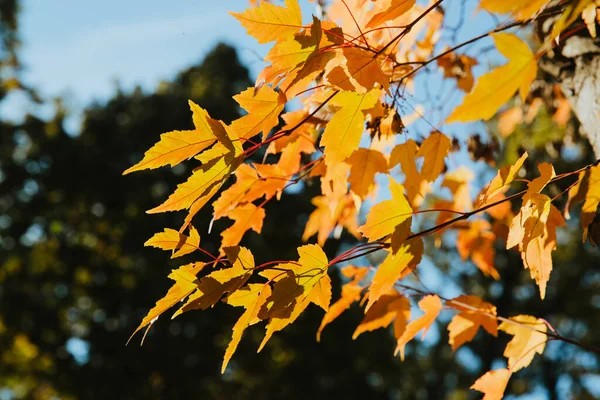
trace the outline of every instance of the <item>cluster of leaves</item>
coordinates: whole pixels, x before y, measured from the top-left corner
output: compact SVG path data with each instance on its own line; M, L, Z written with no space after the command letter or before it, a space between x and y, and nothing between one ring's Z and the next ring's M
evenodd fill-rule
M538 164L539 177L527 182L527 189L508 195L528 155L526 151L514 164L503 167L473 201L470 193L474 172L464 166L447 172L446 159L454 150L452 139L436 128L420 142L407 138L396 144L410 118L400 116L403 90L415 90L416 73L433 62L466 94L463 101L446 118L445 123L489 120L518 93L525 107L533 108L529 89L537 74L537 57L560 41L561 36L583 13L591 35L595 24L589 10L596 12L595 2L583 0L551 7L548 1L512 1L482 0L479 7L491 13L510 14L512 21L459 45L436 53L444 18L441 0L423 6L412 0L334 0L322 16L304 25L297 0L286 0L283 6L262 2L242 13L232 13L260 44L275 42L265 58L269 64L259 75L256 85L233 97L248 114L228 124L211 118L203 108L190 101L194 130L166 132L127 173L181 163L192 158L200 163L166 200L147 213L188 210L179 230L166 228L145 243L171 252L173 258L196 252L209 261L185 264L168 275L175 283L135 330L149 329L163 312L183 301L173 317L188 311L212 307L220 301L245 309L236 324L222 365L224 371L247 327L266 320L266 333L259 352L273 335L293 322L312 303L326 311L317 336L355 301L365 306L365 315L353 335L393 325L397 351L403 359L405 345L420 332L426 333L444 308L456 312L448 326L450 344L454 350L473 339L481 327L494 337L500 329L513 337L506 348L507 368L487 372L471 386L486 394L486 399L501 398L511 374L529 365L536 353L542 353L548 340L565 340L545 321L529 315L499 316L494 305L472 294L449 299L408 286L402 281L416 272L423 255L423 236L458 229L457 250L462 259L470 259L487 277L502 279L494 264L494 242L501 237L509 248L516 248L544 298L552 267L552 252L557 246L557 229L566 224L563 214L582 201L583 237L599 235L594 219L600 198L600 166L593 164L581 169L557 175L551 163ZM319 179L321 194L312 200L316 208L306 223L303 239L308 241L316 234L318 244L300 246L296 261L270 261L257 265L250 249L238 246L249 229L260 234L266 216L265 205L282 197L288 187ZM213 219L229 218L234 223L223 231L219 254L215 256L201 247L201 237L192 220L212 199ZM490 36L497 50L509 61L475 79L471 70L478 60L459 52L462 46ZM535 54L519 36L503 31L525 26L546 13L558 14L551 36ZM332 303L328 268L379 251L386 254L381 264L365 267L346 265L341 271L348 281L343 287L341 298ZM363 242L329 260L322 248L327 239L344 229ZM568 204L562 213L552 202L558 198L542 193L549 184L574 175L578 179L568 188ZM415 233L414 214L438 212L435 226ZM439 183L450 191L453 200L439 200L430 208L425 200ZM387 176L389 199L381 200L378 174ZM364 201L375 201L361 226L358 216ZM419 297L418 306L424 315L412 319L410 298ZM301 110L283 112L290 100L302 102ZM518 213L512 212L509 201L522 200ZM249 161L255 153L264 155L262 164ZM236 181L224 190L220 190L234 174Z

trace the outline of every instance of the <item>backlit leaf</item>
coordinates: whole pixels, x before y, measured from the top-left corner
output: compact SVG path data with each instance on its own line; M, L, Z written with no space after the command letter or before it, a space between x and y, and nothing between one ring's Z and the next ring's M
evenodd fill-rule
M171 272L168 277L174 280L175 282L162 299L158 300L155 306L148 313L130 337L129 340L139 331L143 328L150 325L163 313L170 308L190 295L197 287L198 281L195 276L204 268L204 263L194 263L181 266Z
M173 131L162 134L160 140L145 153L144 157L140 162L123 172L123 175L136 171L147 169L154 169L169 164L173 167L181 162L194 156L203 150L211 146L216 140L214 129L219 129L217 121L211 119L208 115L208 113L190 100L189 104L193 114L194 130L177 131Z
M421 173L422 177L431 182L435 180L440 175L444 168L444 161L452 146L450 139L442 133L434 132L425 139L421 145L417 153L417 156L424 156L424 161Z
M150 246L159 248L165 250L172 250L173 252L171 258L175 258L192 252L198 249L200 241L200 237L197 231L194 227L190 226L190 236L184 235L173 229L165 228L163 232L156 233L155 235L144 243L144 246Z
M351 190L363 199L368 196L375 184L375 177L376 173L384 173L388 171L388 164L384 155L379 151L362 148L359 148L353 152L347 161L351 166L350 174L348 180L350 184Z
M246 29L248 34L254 37L261 44L276 40L284 40L298 31L302 26L302 17L300 8L296 0L285 0L285 7L274 5L267 2L261 2L258 7L248 9L242 13L230 12Z
M404 194L404 189L403 185L395 182L391 176L389 178L390 183L389 188L392 199L380 202L372 207L368 212L366 223L358 229L370 241L376 240L393 233L396 227L406 220L412 217L412 209L408 203Z
M470 388L485 394L482 400L500 400L503 398L505 390L512 373L509 369L502 368L497 370L489 371L479 378Z
M321 139L320 144L325 147L325 163L330 166L343 162L357 148L364 129L364 116L363 111L373 107L381 95L381 91L376 89L362 94L351 92L341 92L336 95L332 101L333 104L341 108L335 114L331 120L327 125Z
M460 296L447 302L446 305L461 312L454 316L448 326L449 336L449 343L452 347L454 352L463 344L472 340L477 333L480 327L482 327L493 336L497 336L497 330L498 326L496 316L496 307L476 296Z
M405 345L417 335L419 331L423 330L422 337L423 338L439 314L443 307L442 303L439 297L435 295L426 295L418 304L420 308L425 314L415 320L411 321L402 335L398 340L397 348L395 353L400 352L401 358L404 361L404 351Z
M448 117L447 122L467 122L482 119L487 120L491 118L501 106L505 104L514 94L518 89L524 102L530 86L537 73L537 63L534 55L526 44L515 35L506 33L498 33L492 35L498 51L509 59L508 63L489 72L478 79L473 91L466 95L461 105L456 108L452 114Z
M504 352L504 356L508 358L508 368L514 373L530 364L536 354L543 354L547 340L546 331L547 333L547 326L543 321L532 316L524 315L519 315L514 317L510 318L511 322L502 322L497 328L513 336L511 340L508 344Z

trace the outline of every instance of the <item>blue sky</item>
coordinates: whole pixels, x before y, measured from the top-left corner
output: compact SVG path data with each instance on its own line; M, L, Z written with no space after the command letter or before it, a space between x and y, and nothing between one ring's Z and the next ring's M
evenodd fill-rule
M179 71L199 61L220 40L238 47L240 57L255 76L263 65L260 59L268 51L268 47L259 45L227 11L242 11L249 7L247 0L226 0L218 2L205 0L127 0L107 0L100 2L83 2L79 0L23 0L20 21L20 31L23 44L21 55L25 70L23 76L24 81L40 91L42 97L66 96L68 105L76 112L93 100L104 100L114 93L117 81L126 91L138 85L151 91L159 81L171 78ZM15 119L27 112L41 112L17 94L3 104L0 117ZM315 7L304 0L300 2L308 17Z

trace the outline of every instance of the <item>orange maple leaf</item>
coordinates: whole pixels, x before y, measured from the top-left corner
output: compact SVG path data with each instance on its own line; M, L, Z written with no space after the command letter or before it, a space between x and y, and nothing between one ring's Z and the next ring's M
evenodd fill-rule
M353 152L346 162L350 164L351 168L348 180L351 190L362 199L366 198L372 190L375 184L375 177L376 173L384 173L388 172L388 163L385 157L380 151L367 149L363 148L359 148Z
M401 337L407 327L407 322L410 318L410 303L408 299L395 291L392 291L388 294L381 296L375 304L367 310L363 319L354 332L352 337L355 339L361 334L365 332L387 327L394 321L394 334L397 339Z
M417 319L410 322L402 335L399 339L395 353L400 352L401 358L404 361L404 353L405 345L417 335L419 331L423 330L422 337L423 338L441 311L443 307L441 300L437 295L428 295L419 301L418 305L425 314Z
M442 133L434 132L423 141L417 153L417 157L424 157L424 162L421 172L421 176L430 182L434 181L442 172L444 168L444 161L452 146L450 139Z
M467 296L460 296L447 302L446 305L461 312L454 316L448 326L449 336L449 343L452 347L454 352L463 344L470 341L474 338L480 327L482 327L493 336L497 336L497 332L498 326L496 318L496 307L476 296L471 295Z
M234 224L228 228L221 232L222 239L221 246L221 250L226 247L234 246L239 244L245 232L251 229L259 234L261 233L264 219L266 215L264 208L260 208L251 203L247 203L239 206L230 211L226 216L234 221Z
M479 378L470 388L485 394L482 400L500 400L503 398L505 390L512 373L510 370L504 368L496 370L489 371Z
M365 28L375 28L380 26L386 22L396 19L411 9L415 4L415 0L385 0L377 3L377 11L371 18Z

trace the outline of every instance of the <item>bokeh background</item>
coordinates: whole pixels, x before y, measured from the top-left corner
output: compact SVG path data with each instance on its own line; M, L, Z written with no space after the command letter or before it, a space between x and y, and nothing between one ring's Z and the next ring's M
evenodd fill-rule
M323 312L310 308L297 323L276 335L259 355L255 352L264 332L258 326L248 330L225 375L220 374L221 362L238 310L224 307L182 315L175 320L161 319L151 330L142 348L138 339L126 347L125 343L148 309L171 286L166 274L186 259L172 264L166 252L142 247L145 240L165 227L176 227L180 222L174 214L146 215L144 211L159 203L189 172L184 165L124 177L120 175L164 132L192 126L186 100L193 99L216 118L231 121L241 113L231 96L252 85L266 50L258 46L226 11L245 9L247 0L212 2L196 0L83 2L72 0L0 0L0 399L142 399L209 398L224 399L299 398L464 399L480 397L468 388L486 370L502 366L502 353L508 337L497 339L482 334L454 354L448 346L444 323L434 326L424 342L412 342L404 362L393 356L394 338L385 330L364 334L356 340L350 339L363 311L355 306L326 329L319 344L314 337ZM517 253L504 251L498 240L496 263L503 280L497 282L483 277L471 263L459 260L451 237L437 247L428 239L422 281L431 291L478 294L495 303L501 315L531 314L549 320L561 334L596 347L600 346L600 251L582 243L577 210L562 233L546 300L542 302ZM582 140L578 151L563 152L564 137L576 137L576 120L559 129L551 122L551 104L534 125L519 126L514 134L496 146L490 138L497 137L495 121L454 132L463 146L464 162L475 163L482 172L480 186L494 173L479 158L495 157L500 165L513 161L520 146L530 149L527 170L534 174L536 162L551 161L558 172L573 170L591 161L591 153ZM561 343L550 343L545 354L513 378L508 390L517 397L531 399L599 398L599 354ZM248 233L243 241L259 260L293 259L318 185L303 185L303 190L286 193L280 202L269 203L262 235ZM211 252L217 249L222 222L208 235L209 214L198 215L195 225L201 230L203 247ZM353 243L353 238L343 235L326 243L328 255ZM484 143L469 149L467 141L478 133ZM340 277L333 269L334 298L339 295ZM315 5L302 1L303 8L309 16ZM419 136L418 127L405 133ZM469 1L453 0L462 6Z

